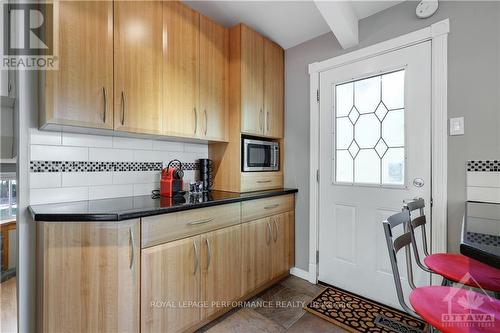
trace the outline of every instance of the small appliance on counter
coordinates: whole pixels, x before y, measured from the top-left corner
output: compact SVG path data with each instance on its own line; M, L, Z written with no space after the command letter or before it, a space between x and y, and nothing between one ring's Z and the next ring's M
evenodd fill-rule
M160 196L171 197L184 194L183 188L184 186L184 180L183 182L184 173L182 170L182 163L178 159L174 159L169 162L166 168L162 168L160 187ZM171 166L177 161L178 166Z
M211 190L213 185L213 164L212 160L208 159L199 159L199 172L200 180L202 184L202 191L206 192Z
M279 167L280 151L279 142L272 140L261 139L243 136L242 139L242 146L241 171L245 172L272 171L279 171Z

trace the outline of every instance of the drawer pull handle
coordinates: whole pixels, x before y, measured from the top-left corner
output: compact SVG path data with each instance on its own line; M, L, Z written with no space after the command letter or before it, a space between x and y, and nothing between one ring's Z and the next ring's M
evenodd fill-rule
M134 240L132 228L129 228L129 237L130 255L130 261L129 268L131 269L133 268L134 260Z
M269 183L272 181L270 180L257 180L259 181L255 181L260 184L265 183Z
M194 270L193 274L195 275L197 271L197 269L199 265L199 258L198 247L196 241L193 241L193 244L195 256L195 261Z
M276 219L273 220L275 227L276 232L275 235L276 235L274 241L276 242L278 240L279 236L279 227L276 221Z
M266 206L263 208L267 210L269 209L273 209L279 207L280 204L273 204L275 205Z
M201 220L189 222L188 225L197 225L206 223L210 222L214 220L214 218L210 218L210 219Z

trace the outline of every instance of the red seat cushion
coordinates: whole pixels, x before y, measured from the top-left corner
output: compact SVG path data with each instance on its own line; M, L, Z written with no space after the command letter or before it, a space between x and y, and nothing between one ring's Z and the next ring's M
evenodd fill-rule
M457 254L440 253L427 256L424 260L425 264L433 271L441 275L447 279L455 282L459 282L465 285L476 287L496 292L500 291L500 269L495 268L463 255Z
M469 333L478 332L500 332L500 301L483 294L466 289L438 286L416 288L410 295L410 302L416 313L431 325L444 333L460 333L465 332Z

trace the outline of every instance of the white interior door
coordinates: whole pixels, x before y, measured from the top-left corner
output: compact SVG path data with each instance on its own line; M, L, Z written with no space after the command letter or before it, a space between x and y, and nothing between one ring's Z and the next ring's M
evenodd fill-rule
M396 294L381 221L389 216L401 211L404 201L416 197L423 197L429 204L431 188L431 42L426 42L348 64L320 73L320 122L319 247L319 280L394 307L399 307ZM428 275L414 267L417 285L429 284ZM403 279L407 278L403 250L399 262Z

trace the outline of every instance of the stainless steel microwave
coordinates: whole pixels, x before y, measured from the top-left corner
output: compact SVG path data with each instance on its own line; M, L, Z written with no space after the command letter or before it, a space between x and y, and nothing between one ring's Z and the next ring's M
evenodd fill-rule
M268 141L246 138L242 138L242 171L246 172L265 171L279 171L279 161L280 157L279 150L279 143L275 141Z

